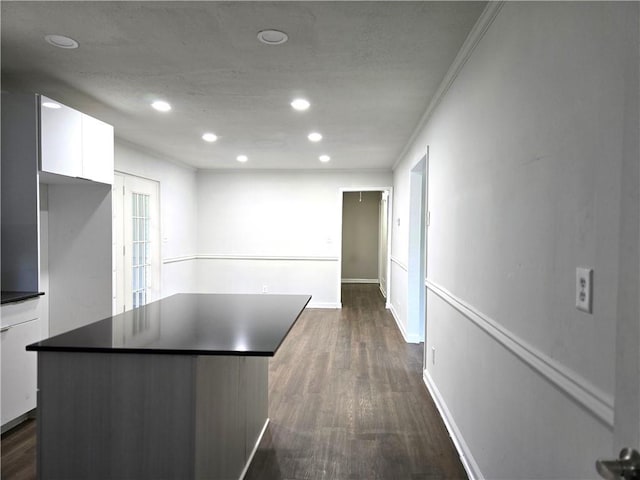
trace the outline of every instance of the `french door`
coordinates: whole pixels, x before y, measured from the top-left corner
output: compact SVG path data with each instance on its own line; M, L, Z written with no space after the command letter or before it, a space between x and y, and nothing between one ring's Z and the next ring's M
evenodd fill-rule
M159 186L158 182L126 174L116 173L114 177L113 207L114 217L114 285L113 308L115 314L138 307L160 298L160 269Z

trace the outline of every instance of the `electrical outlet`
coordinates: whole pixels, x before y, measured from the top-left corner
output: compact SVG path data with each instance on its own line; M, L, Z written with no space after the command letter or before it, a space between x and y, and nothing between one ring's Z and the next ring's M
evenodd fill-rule
M267 285L263 285L262 288L262 293L268 293L268 287Z
M576 270L576 308L587 313L592 313L592 294L593 270L589 268L578 267Z

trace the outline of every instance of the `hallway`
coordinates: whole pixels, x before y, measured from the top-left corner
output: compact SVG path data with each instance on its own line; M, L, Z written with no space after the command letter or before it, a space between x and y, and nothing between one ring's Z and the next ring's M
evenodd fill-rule
M317 479L338 480L356 479L369 480L434 480L467 478L442 421L421 379L422 346L405 343L375 284L345 284L342 291L343 309L307 309L270 363L270 424L245 478L253 480ZM2 480L31 480L35 478L35 421L30 421L2 437Z
M344 284L342 288L343 310L306 310L270 364L270 424L246 478L266 480L277 479L454 479L467 478L442 421L422 381L422 346L405 343L375 284Z

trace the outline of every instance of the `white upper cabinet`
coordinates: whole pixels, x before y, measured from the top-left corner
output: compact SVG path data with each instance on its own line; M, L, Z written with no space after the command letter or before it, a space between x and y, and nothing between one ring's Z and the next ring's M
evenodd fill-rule
M40 114L40 133L41 145L40 167L41 171L72 177L82 177L82 114L74 109L65 106L42 95Z
M89 116L90 115L82 114L82 147L83 169L82 177L98 182L109 184L113 184L114 166L114 130L112 126L106 123Z
M40 171L70 177L81 178L97 182L109 184L113 184L114 154L114 130L112 126L41 95L40 100L40 134L41 142Z

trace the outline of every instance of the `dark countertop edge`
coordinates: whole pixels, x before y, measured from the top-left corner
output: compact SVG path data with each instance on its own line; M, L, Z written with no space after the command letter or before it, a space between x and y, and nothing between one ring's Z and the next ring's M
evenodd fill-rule
M279 344L276 346L272 355L275 355L278 350L286 338L293 327L297 322L302 314L305 310L312 297L309 294L309 297L307 301L298 314L295 319L291 324L289 328L285 334L284 335Z
M173 355L214 356L250 356L269 357L274 356L275 352L265 351L232 351L218 350L178 349L154 349L134 348L90 347L67 347L41 346L36 343L27 346L26 351L59 353L94 353L117 354L134 354L151 355L155 354L162 355Z
M45 295L45 292L22 292L2 291L1 294L1 303L2 305L19 302Z
M312 296L307 295L308 299L298 313L295 319L291 324L282 338L272 351L263 351L255 350L251 351L221 350L190 349L152 348L139 348L133 347L129 348L121 347L82 347L45 345L41 345L42 342L37 342L26 346L26 351L45 352L89 353L138 354L148 355L157 354L163 355L224 356L251 356L270 357L274 356L283 342L286 338L293 327L297 322L311 300Z

